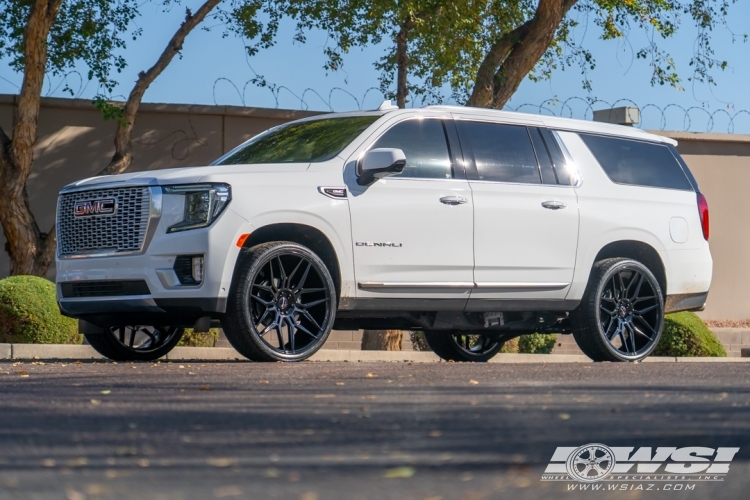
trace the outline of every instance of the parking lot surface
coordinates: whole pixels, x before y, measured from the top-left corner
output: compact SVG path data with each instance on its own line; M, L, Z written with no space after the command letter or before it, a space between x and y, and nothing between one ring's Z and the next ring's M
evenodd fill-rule
M101 498L205 499L210 498L370 499L599 498L746 498L750 480L750 363L545 364L373 363L308 363L296 364L210 363L0 362L0 498L77 500ZM631 482L626 491L572 491L568 482L541 482L542 474L557 446L579 446L590 443L632 447L740 447L724 481L695 483L695 490L664 491L665 481L643 491Z

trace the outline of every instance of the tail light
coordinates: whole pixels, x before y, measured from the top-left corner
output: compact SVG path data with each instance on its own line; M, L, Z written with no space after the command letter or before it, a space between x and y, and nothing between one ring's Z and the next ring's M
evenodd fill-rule
M709 237L709 210L707 201L704 195L698 192L697 199L698 207L703 234L704 238L708 241Z

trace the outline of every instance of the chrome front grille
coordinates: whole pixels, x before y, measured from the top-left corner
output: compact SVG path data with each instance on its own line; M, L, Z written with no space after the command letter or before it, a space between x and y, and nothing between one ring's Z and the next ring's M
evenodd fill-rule
M57 219L57 233L58 255L62 257L82 255L141 252L146 236L150 217L151 193L148 187L123 187L85 191L61 194L58 200ZM116 209L113 215L88 215L77 218L74 214L76 202L81 202L112 198L116 200Z

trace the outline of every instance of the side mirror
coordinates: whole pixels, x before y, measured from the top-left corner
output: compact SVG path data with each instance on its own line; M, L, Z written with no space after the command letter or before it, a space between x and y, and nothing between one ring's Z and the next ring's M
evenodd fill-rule
M402 172L406 164L406 158L404 153L401 149L387 148L380 148L367 151L357 164L357 183L360 185L369 185L375 182L377 179L398 174Z

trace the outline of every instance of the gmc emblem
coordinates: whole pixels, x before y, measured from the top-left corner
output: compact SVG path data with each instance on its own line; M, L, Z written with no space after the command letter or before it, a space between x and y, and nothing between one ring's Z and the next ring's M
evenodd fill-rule
M78 218L78 217L111 215L115 214L117 205L115 198L106 198L108 199L92 200L82 200L75 202L74 209L74 216Z

